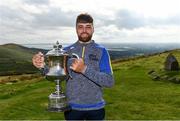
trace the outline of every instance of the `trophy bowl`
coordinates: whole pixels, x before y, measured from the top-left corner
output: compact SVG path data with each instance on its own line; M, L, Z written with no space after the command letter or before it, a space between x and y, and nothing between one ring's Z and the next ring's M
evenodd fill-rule
M58 79L61 80L66 80L64 79L68 78L68 73L66 69L67 63L66 65L67 57L69 57L65 54L66 55L61 55L57 56L53 55L50 56L49 54L47 57L48 65L49 69L48 73L46 75L46 79L50 81L53 81Z

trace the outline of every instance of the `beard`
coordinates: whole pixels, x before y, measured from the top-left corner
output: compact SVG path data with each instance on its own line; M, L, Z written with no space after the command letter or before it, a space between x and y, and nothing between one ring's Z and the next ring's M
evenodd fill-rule
M88 33L83 33L79 35L78 36L79 41L86 42L90 41L92 37L92 33L90 36ZM83 36L83 34L87 34L87 36Z

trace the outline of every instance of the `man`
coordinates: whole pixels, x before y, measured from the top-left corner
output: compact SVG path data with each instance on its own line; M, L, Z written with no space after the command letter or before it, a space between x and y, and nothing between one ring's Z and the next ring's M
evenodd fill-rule
M70 53L75 53L79 55L80 59L74 59L74 60L70 65L70 69L72 69L73 70L72 75L73 78L69 78L69 79L66 84L66 95L68 99L68 102L71 107L71 110L64 113L66 121L67 120L103 120L105 117L105 112L104 105L105 107L105 102L103 98L103 87L112 87L114 84L113 74L111 66L110 59L109 55L107 51L104 47L97 44L91 39L94 32L93 22L93 18L88 14L84 13L86 14L81 14L77 16L76 23L76 30L78 38L78 41L71 45L63 49L68 52L66 53L72 54ZM42 53L38 53L40 54L36 54L33 58L33 64L38 68L43 68L44 66L44 58L42 57Z

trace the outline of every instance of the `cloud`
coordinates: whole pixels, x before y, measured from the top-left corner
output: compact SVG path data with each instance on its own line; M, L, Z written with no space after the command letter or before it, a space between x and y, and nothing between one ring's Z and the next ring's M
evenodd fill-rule
M142 27L146 25L146 23L144 17L130 11L126 10L121 10L116 13L116 18L114 23L116 24L119 29L132 29Z
M39 40L47 41L61 38L64 40L67 36L65 38L63 30L67 32L67 29L72 30L72 25L74 30L75 20L75 13L67 12L62 11L60 8L48 8L48 10L44 12L30 12L23 8L24 6L19 7L21 8L11 8L10 6L6 6L0 5L0 44L8 42L23 43L27 43L25 42L32 43L36 42ZM33 7L39 7L34 5L33 5ZM68 36L69 37L68 40L72 37Z
M179 25L180 27L180 14L174 16L172 16L168 19L167 20L168 23L171 23L175 25Z
M10 28L16 30L13 32L20 31L34 31L38 30L40 31L45 29L45 30L61 28L62 27L74 27L75 23L76 14L71 12L65 12L63 11L59 8L49 8L47 12L31 13L30 12L23 9L19 9L11 8L7 6L0 6L0 27L2 31L2 27L8 31L9 29Z
M75 13L71 12L65 12L60 9L62 8L51 8L47 11L49 12L45 12L38 14L32 14L33 18L34 18L32 22L32 26L40 27L41 28L49 28L56 27L54 28L63 27L71 27L75 25L75 20L76 16Z
M149 18L148 23L148 25L155 26L160 25L164 25L168 26L166 25L172 26L170 25L180 26L180 14L178 14L176 15L171 16L164 18Z
M1 19L0 20L3 21L14 21L19 20L23 18L23 14L24 14L22 11L15 9L10 8L6 6L0 6L0 15Z
M10 8L6 6L0 6L0 27L1 31L0 31L1 33L3 29L3 32L6 28L8 32L9 29L19 30L23 31L30 26L29 25L29 24L31 20L32 19L30 15L27 14L23 11L19 9L11 8Z
M164 41L167 37L170 41L175 40L179 40L180 37L178 32L180 27L180 17L179 6L171 7L166 10L168 3L164 8L158 11L157 7L161 4L158 4L155 10L153 2L148 1L153 5L146 4L144 3L141 9L142 1L133 3L128 1L124 6L123 1L113 2L114 6L104 2L100 6L96 6L93 1L86 3L82 3L82 1L70 1L62 0L58 1L54 0L1 0L0 5L0 43L13 42L11 41L22 43L26 40L33 43L37 42L38 40L42 40L48 42L57 38L62 38L63 40L67 40L71 41L74 37L76 40L75 25L75 20L77 15L81 12L88 12L93 16L95 24L95 33L94 37L101 41L108 40L113 40L115 41L121 39L121 40L130 41L139 40L143 38L148 40L156 38L160 38L159 40ZM103 1L98 0L97 3L101 3ZM93 6L93 9L88 6ZM116 3L123 3L120 5ZM165 38L161 38L162 36Z
M173 15L166 17L144 17L144 16L133 11L125 10L127 9L124 9L117 11L114 16L114 18L106 16L100 16L96 15L100 26L105 26L114 25L120 30L124 29L131 30L146 27L166 26L180 26L180 14Z
M29 5L29 2L28 4L22 5L21 4L19 8L11 8L10 6L6 6L0 5L0 24L4 26L10 26L15 28L19 28L23 27L26 28L30 28L35 29L33 28L40 29L49 29L63 27L74 27L75 24L76 12L72 12L70 11L66 12L61 10L61 8L53 7L44 8L47 10L39 10L39 6L33 5ZM40 2L42 0L36 0ZM34 3L35 1L31 2ZM34 11L30 10L33 9ZM44 2L46 3L45 0ZM26 1L27 2L28 0ZM32 0L29 0L30 1Z
M148 25L148 19L146 19L143 15L136 13L136 12L125 9L121 9L114 13L114 16L108 16L102 15L100 16L96 15L98 23L101 26L107 26L114 25L120 30L124 29L131 30L143 27L147 25Z
M50 3L49 0L23 0L23 2L27 4L38 5L48 5Z

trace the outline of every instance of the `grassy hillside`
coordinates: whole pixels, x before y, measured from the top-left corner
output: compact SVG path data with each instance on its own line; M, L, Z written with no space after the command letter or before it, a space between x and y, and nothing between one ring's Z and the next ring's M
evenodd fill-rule
M22 46L15 44L6 44L4 45L0 45L0 52L1 58L7 58L21 61L22 60L24 61L25 60L30 62L31 60L30 61L32 54L35 52L31 50Z
M106 98L109 103L107 106L107 119L180 119L180 85L172 83L167 80L161 81L155 81L150 78L147 73L152 69L158 71L164 69L164 63L165 59L169 53L169 52L164 53L148 57L140 58L126 61L114 64L113 65L114 72L116 83L112 90L106 90ZM180 63L180 49L175 51L171 51L177 58ZM180 71L178 72L171 72L175 75L180 75Z
M36 70L32 65L32 58L33 54L37 53L39 51L43 51L39 49L32 49L28 48L15 44L6 44L4 45L0 45L0 75L6 75L17 74L28 73L32 73L37 72L37 68Z
M116 82L113 88L104 90L104 97L107 103L106 108L106 119L111 120L117 119L120 120L132 119L137 120L151 119L154 120L162 119L162 120L166 119L170 120L175 119L177 120L180 119L180 85L165 80L163 81L155 81L151 79L148 75L149 70L162 70L165 59L169 52L164 53L152 56L139 58L135 58L130 60L118 62L114 62L113 65L114 77ZM48 112L46 109L48 102L48 95L54 91L55 84L44 79L45 78L35 77L31 79L26 79L22 81L18 81L18 77L13 77L17 79L17 83L12 83L0 84L0 119L35 119L46 120L59 119L63 119L63 113L56 113ZM180 63L180 50L171 51L177 58ZM171 72L175 75L180 75L180 72ZM1 79L6 77L0 77Z

